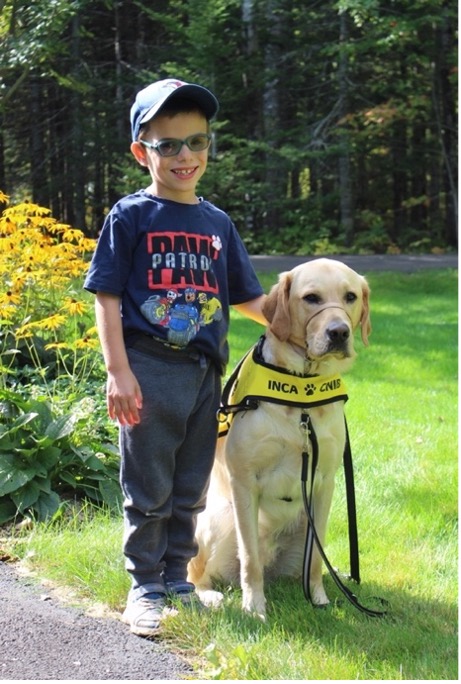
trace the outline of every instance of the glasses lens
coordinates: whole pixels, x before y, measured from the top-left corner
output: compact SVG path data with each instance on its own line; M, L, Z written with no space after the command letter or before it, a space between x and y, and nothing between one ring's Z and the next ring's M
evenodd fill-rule
M188 137L185 142L191 151L202 151L208 147L211 139L209 135L205 134L199 134Z
M161 156L173 156L179 153L182 145L182 141L177 139L164 139L156 143L156 148L158 152Z

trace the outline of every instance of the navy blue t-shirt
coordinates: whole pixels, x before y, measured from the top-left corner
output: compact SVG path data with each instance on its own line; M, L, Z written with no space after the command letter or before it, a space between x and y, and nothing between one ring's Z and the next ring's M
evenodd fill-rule
M91 293L102 292L121 297L121 311L125 344L130 347L142 332L180 347L192 348L209 356L223 369L228 361L227 337L229 321L229 306L250 301L263 293L245 248L230 217L207 201L192 205L161 199L142 190L120 200L112 209L106 218L84 285Z

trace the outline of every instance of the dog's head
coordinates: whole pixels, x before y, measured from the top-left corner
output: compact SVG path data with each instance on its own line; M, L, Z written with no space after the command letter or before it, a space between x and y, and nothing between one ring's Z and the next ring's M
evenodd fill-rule
M281 342L289 342L304 349L309 360L318 361L328 356L343 359L354 357L353 332L360 326L363 343L367 345L371 329L369 309L369 288L365 278L341 262L330 259L321 258L300 265L288 272L280 274L278 283L272 288L265 302L263 312L269 322L268 330Z

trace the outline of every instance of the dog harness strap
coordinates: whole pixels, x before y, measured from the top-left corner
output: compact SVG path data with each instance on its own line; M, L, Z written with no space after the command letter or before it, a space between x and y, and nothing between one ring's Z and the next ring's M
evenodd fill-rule
M239 366L238 374L229 393L230 404L240 404L243 399L250 397L270 402L303 407L319 406L328 403L341 400L347 400L347 395L344 383L341 377L337 374L329 376L321 376L304 374L296 375L283 368L266 363L263 359L260 350L264 337L263 335L258 344L253 347L252 353L246 355Z
M227 435L231 425L233 414L238 412L258 408L258 402L244 402L240 405L233 405L229 404L229 398L235 383L239 375L242 366L245 360L253 350L255 348L251 348L239 362L228 379L223 389L221 400L221 405L216 414L218 425L218 438Z
M219 425L219 436L224 436L228 432L233 414L237 412L256 409L261 401L304 408L320 406L337 401L347 401L348 398L343 380L339 375L323 376L301 375L294 375L285 369L265 363L262 358L261 349L265 338L264 334L239 362L224 386L222 395L221 406L217 413L217 417Z

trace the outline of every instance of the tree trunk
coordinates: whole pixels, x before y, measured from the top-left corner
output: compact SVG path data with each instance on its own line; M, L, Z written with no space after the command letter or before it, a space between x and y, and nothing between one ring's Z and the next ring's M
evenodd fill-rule
M405 121L401 119L397 119L394 123L392 129L391 143L392 155L392 180L393 202L393 224L389 231L390 238L394 242L398 242L399 237L405 229L406 225L406 216L405 201L408 197L407 192L407 188L408 182L406 169L408 168L407 161L407 133Z
M340 25L339 66L338 74L339 88L339 119L340 131L339 138L340 142L339 165L340 222L341 229L344 235L345 243L349 248L353 243L354 235L354 209L351 173L350 150L349 133L347 129L346 118L348 111L349 100L347 43L349 38L348 19L346 11L339 12Z
M439 60L435 70L434 107L437 119L444 171L443 176L443 184L446 198L445 239L453 246L457 246L458 206L458 188L456 130L456 110L454 94L450 79L449 62L449 56L453 49L454 37L448 14L448 3L444 2L442 25L438 30Z
M78 90L74 90L71 97L71 124L72 136L71 145L72 153L71 157L72 161L72 167L69 171L72 181L73 218L72 225L84 231L86 222L85 217L85 180L84 142L82 114L82 96ZM72 20L72 50L73 74L78 83L82 75L81 71L80 24L80 17L77 13Z
M30 145L31 175L32 195L33 201L41 206L48 207L50 200L48 185L47 160L44 126L40 126L38 122L42 122L44 118L41 105L44 98L43 87L43 81L38 78L32 78L30 82L30 95L29 104L30 126Z
M279 162L272 150L276 150L278 139L278 132L280 124L279 116L279 92L280 50L278 38L280 31L280 19L277 13L277 0L266 0L266 20L270 37L265 49L264 55L266 76L263 97L264 140L269 149L266 154L266 181L267 203L266 224L269 232L276 232L280 224L277 204L283 185L283 175L281 171Z
M421 199L427 195L426 182L427 175L425 145L425 125L421 122L416 121L413 123L412 140L412 144L413 172L411 182L411 195L415 202L410 211L411 227L420 231L426 228L427 214L427 203Z

